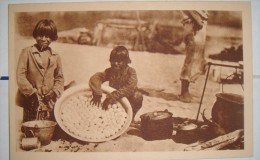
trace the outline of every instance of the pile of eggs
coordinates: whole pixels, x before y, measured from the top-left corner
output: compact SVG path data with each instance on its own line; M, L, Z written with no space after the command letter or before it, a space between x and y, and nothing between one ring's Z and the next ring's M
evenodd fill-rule
M120 103L109 105L108 109L104 110L101 106L93 105L90 104L90 99L91 101L92 96L87 94L77 93L65 100L62 105L61 112L61 119L64 126L70 133L79 137L83 139L94 141L99 141L111 137L115 135L124 127L127 120L128 116L125 110Z

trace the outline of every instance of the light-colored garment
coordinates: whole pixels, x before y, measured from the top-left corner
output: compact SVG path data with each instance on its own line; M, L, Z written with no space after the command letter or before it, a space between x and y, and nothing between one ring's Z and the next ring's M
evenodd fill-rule
M49 64L47 68L48 69L45 69L38 50L35 46L31 46L22 50L22 51L19 58L16 75L19 91L26 96L30 96L31 95L35 92L37 91L40 95L44 95L48 93L49 93L50 89L54 91L58 97L60 96L64 89L64 80L61 63L61 59L60 56L49 48L51 55L49 58Z
M60 56L49 48L45 51L50 57L42 57L40 53L37 48L33 45L23 49L20 55L17 67L16 75L18 87L18 92L16 98L16 103L20 106L32 110L36 110L37 108L31 106L29 97L33 94L36 93L41 97L53 90L58 97L61 95L64 89L64 79L62 69L61 60ZM51 108L49 101L45 106L46 107Z
M183 39L186 46L186 55L183 66L181 72L180 79L183 80L187 80L193 82L203 73L205 69L205 65L206 61L204 55L206 38L206 34L207 20L208 16L206 11L183 11L184 18L182 22L183 22ZM201 25L201 29L198 29L199 27L195 25ZM196 20L197 21L198 21L202 24L197 24Z

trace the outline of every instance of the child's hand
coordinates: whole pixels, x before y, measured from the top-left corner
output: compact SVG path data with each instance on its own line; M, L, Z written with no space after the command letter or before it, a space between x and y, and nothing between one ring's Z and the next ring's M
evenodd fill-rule
M56 95L54 91L52 89L50 92L45 95L44 94L43 101L47 103L51 100L55 100L57 96Z
M31 106L34 107L38 107L39 105L39 101L37 93L35 93L37 92L33 93L30 97Z
M103 101L102 105L102 109L107 110L109 105L111 104L111 102L109 98L107 98Z
M102 105L102 109L107 110L109 105L111 104L115 104L116 102L116 101L112 94L113 92L110 94L108 92L107 97L103 102Z
M113 95L113 92L115 93L115 91L112 92L112 93L109 93L108 92L107 97L104 101L102 105L102 108L106 110L107 110L108 106L108 105L113 104L117 103L116 102L116 100Z
M93 95L93 97L90 102L91 105L97 105L99 108L99 106L101 103L101 101L102 95Z

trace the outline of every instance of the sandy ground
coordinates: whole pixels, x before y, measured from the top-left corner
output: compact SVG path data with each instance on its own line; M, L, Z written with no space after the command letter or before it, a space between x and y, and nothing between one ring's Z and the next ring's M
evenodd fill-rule
M135 121L140 121L140 115L148 112L157 111L162 111L166 109L173 114L173 117L177 117L195 119L198 111L200 99L205 81L205 75L201 76L196 82L191 84L190 89L191 94L194 96L192 103L183 103L177 100L177 96L180 91L180 85L179 76L182 64L184 59L184 55L169 55L157 53L139 52L134 52L130 51L130 57L132 60L131 66L136 69L139 81L138 87L147 92L148 94L144 96L143 106L135 117ZM53 141L48 145L36 151L58 152L59 151L79 152L93 151L95 152L102 151L131 151L135 152L146 151L179 151L184 149L187 145L187 144L176 141L174 138L163 140L148 141L143 138L139 126L135 127L131 127L122 135L117 139L102 143L97 144L78 141L74 139L69 141L65 139ZM110 65L108 60L111 48L104 48L93 46L70 44L54 43L50 46L61 55L65 79L65 83L75 80L77 84L84 84L88 85L88 80L96 71L102 71ZM205 109L206 118L211 118L211 110L213 105L216 100L215 94L221 92L221 84L210 80L209 79L202 104L201 111ZM21 126L22 112L21 108L16 107L17 136L17 151L21 150L19 146L20 140L19 136L21 132L20 129ZM16 50L17 56L21 49L34 43L34 39L24 39L23 37L19 37L16 42ZM229 45L224 43L219 45L217 49L216 40L211 40L212 44L207 44L208 48L206 50L207 53L214 53ZM225 92L230 92L240 94L243 92L239 85L224 85ZM201 115L198 120L202 120ZM234 71L227 70L229 73Z

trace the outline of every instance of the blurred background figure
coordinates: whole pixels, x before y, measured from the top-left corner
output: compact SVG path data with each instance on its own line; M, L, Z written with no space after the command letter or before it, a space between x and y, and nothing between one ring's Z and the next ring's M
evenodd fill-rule
M189 88L190 82L194 82L199 76L205 72L205 67L206 61L204 55L206 36L206 29L208 17L208 12L206 11L199 11L192 10L188 11L182 11L183 17L183 18L182 22L184 31L183 32L183 40L186 46L185 53L186 51L186 56L184 62L181 72L180 78L181 82L181 93L179 96L179 100L186 103L190 103L192 99L192 98L189 92Z

